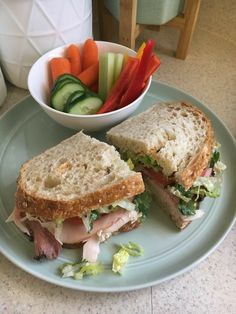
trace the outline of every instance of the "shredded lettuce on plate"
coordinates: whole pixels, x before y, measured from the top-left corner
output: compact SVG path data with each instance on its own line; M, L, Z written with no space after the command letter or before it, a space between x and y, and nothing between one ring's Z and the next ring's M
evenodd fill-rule
M133 242L127 242L129 243L125 245L123 244L119 245L121 246L117 253L116 252L113 256L112 271L116 273L122 274L123 271L125 267L128 262L130 256L139 256L143 254L143 248L137 244Z
M84 262L80 262L82 263L66 263L62 265L59 269L59 271L60 275L64 278L72 277L77 280L79 280L83 279L84 276L95 276L103 272L104 271L104 267L103 266L100 262L92 263Z

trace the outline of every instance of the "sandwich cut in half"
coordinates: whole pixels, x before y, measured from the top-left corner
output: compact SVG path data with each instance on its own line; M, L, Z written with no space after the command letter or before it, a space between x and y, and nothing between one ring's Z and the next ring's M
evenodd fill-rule
M170 216L178 228L182 229L188 225L190 221L203 215L203 211L199 209L199 203L205 196L214 197L218 197L220 193L221 181L221 173L226 167L220 160L220 153L215 141L213 129L210 121L204 113L194 106L185 102L178 102L176 103L162 103L156 104L146 111L125 121L108 131L107 136L108 141L117 147L124 159L131 159L136 168L143 173L145 179L151 187L156 197L157 202Z
M63 245L67 247L74 247L83 245L83 260L90 262L96 262L99 251L99 244L107 239L114 233L132 230L140 224L145 216L139 208L140 198L145 197L144 186L141 173L137 173L131 170L126 162L121 159L119 154L114 147L80 132L24 163L21 168L17 182L16 201L15 209L7 220L12 221L25 233L33 238L35 249L35 257L39 258L44 256L49 259L57 258Z

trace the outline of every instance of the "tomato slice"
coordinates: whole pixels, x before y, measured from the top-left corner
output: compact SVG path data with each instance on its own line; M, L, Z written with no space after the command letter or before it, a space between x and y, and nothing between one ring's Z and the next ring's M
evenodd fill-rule
M170 179L168 177L164 176L162 172L153 170L153 169L148 168L144 168L143 170L142 168L142 173L147 176L158 184L164 187L170 184Z

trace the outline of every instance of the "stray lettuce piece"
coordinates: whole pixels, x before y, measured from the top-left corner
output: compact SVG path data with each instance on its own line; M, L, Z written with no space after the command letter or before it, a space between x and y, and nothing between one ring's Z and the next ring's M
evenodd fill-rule
M98 262L96 263L80 262L82 263L69 263L63 264L60 268L59 266L59 271L60 275L64 278L72 277L77 280L78 280L82 279L84 275L88 276L90 275L95 276L103 272L104 268L102 264Z
M140 194L135 197L134 201L133 201L136 206L136 210L141 213L142 213L142 219L145 219L147 215L149 208L151 207L152 199L151 193L147 190L144 191L144 192Z
M129 258L129 256L139 256L143 254L143 248L137 244L133 242L128 242L128 244L122 244L120 245L121 247L118 252L113 255L113 258L112 271L116 273L122 274L122 272L124 269L124 268L128 262Z
M122 272L128 261L129 257L129 253L123 248L120 248L118 252L113 255L112 271L116 273L122 274Z
M90 275L95 276L103 272L104 271L104 267L103 266L100 262L94 263L90 263L86 262L85 265L83 265L79 271L75 273L74 278L75 279L82 279L84 275L88 276Z
M139 245L133 242L129 241L128 244L125 245L121 244L121 248L125 249L129 254L129 255L134 256L138 256L142 255L144 251L142 247Z

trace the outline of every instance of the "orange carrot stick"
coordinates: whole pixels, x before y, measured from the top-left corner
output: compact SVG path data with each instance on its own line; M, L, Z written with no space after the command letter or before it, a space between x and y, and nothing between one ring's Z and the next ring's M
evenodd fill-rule
M71 74L71 66L69 60L66 58L61 57L58 57L54 58L49 61L49 65L53 82L61 75L67 73Z
M90 86L91 86L97 82L98 80L99 69L99 65L98 61L86 69L77 76L85 85Z
M82 59L82 70L84 70L86 69L98 61L98 48L96 42L92 39L87 39L84 44L83 48Z
M80 51L78 47L76 45L72 44L66 49L66 56L69 60L71 64L71 74L75 75L75 76L79 74L81 71L82 70L81 65L81 60Z

